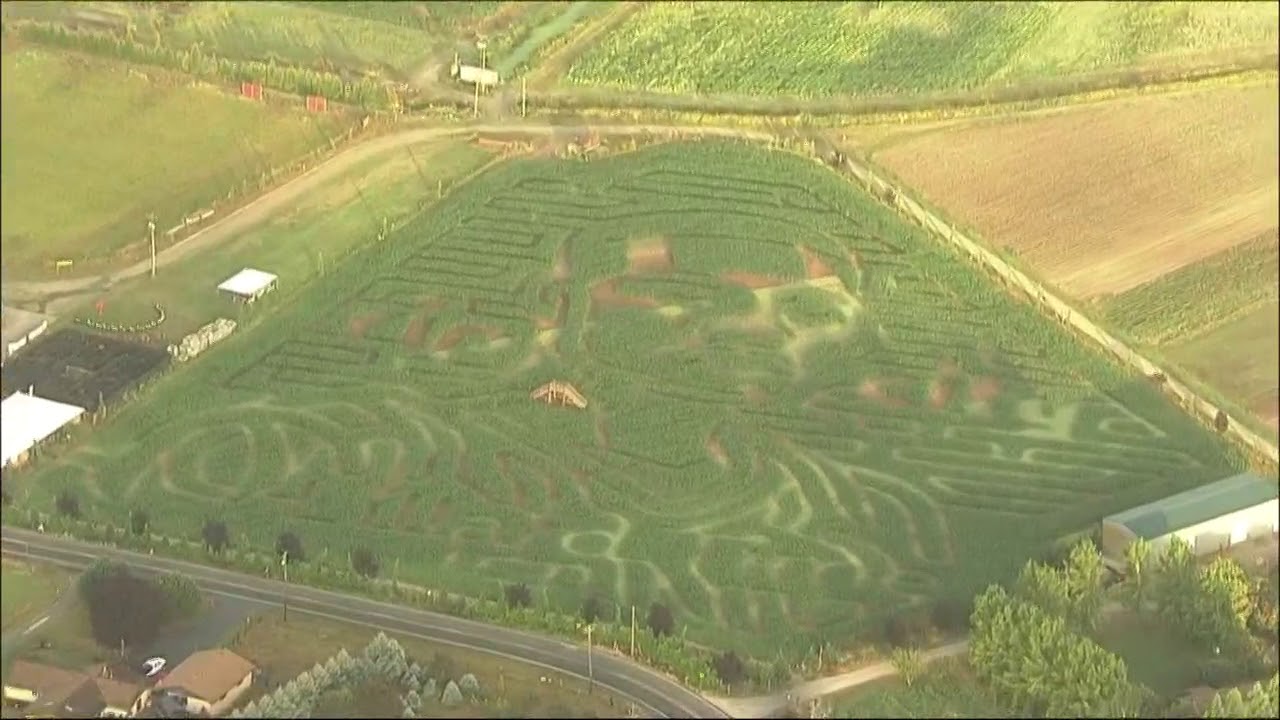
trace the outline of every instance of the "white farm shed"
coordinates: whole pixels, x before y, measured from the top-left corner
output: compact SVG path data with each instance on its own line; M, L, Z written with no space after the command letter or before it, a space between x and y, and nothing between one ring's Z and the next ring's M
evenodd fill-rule
M1242 473L1107 517L1102 521L1102 545L1104 558L1111 567L1123 572L1126 548L1138 538L1146 539L1157 553L1162 551L1176 535L1192 546L1195 556L1205 556L1253 538L1263 537L1276 533L1280 524L1280 483L1249 473Z
M462 82L478 84L483 87L494 87L499 84L499 76L497 72L493 70L469 65L460 65L458 68L458 77Z
M218 285L218 290L229 294L246 303L251 303L277 287L278 275L251 268L245 268Z
M0 414L3 418L0 428L0 448L3 458L2 466L18 465L26 462L32 448L62 428L79 420L86 410L74 405L58 402L19 392L8 397L0 405Z

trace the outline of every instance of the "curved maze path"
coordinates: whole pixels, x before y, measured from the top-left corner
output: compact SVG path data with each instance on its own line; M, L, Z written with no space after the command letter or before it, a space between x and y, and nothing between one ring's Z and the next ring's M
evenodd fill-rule
M697 639L760 654L860 632L892 610L987 583L1051 541L1104 513L1225 470L1218 446L1144 388L1128 386L1024 307L1016 306L928 239L800 159L717 143L661 147L591 164L515 161L402 233L379 255L359 256L305 293L293 315L276 317L199 363L135 411L128 436L109 427L95 443L39 470L44 488L72 483L121 509L144 504L165 530L191 534L184 518L227 516L234 532L265 548L286 525L300 532L311 553L342 555L358 543L380 552L386 572L412 582L492 595L500 581L528 581L538 595L574 608L589 591L625 606L665 600ZM530 402L528 391L552 377L571 381L591 400L585 412Z

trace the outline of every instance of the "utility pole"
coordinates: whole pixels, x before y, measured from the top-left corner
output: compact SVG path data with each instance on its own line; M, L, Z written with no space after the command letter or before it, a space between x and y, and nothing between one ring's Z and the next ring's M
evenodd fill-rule
M478 104L480 84L478 78L474 83L474 94L473 116L478 118Z
M588 694L592 693L594 685L593 660L592 649L592 640L593 624L587 624L587 634L588 646L587 650L588 670L589 681Z
M522 118L526 117L527 113L527 78L522 77L522 97L521 101L522 113Z
M487 61L487 41L482 39L477 41L477 45L482 54L481 59L481 68L482 70L487 68L486 59Z
M288 550L282 551L281 562L284 583L282 590L283 622L287 622L288 601L287 597L288 579L287 566Z
M148 214L148 226L150 241L150 255L151 259L150 274L153 279L156 274L156 254L155 237L156 217L154 213Z
M631 605L631 624L630 647L630 654L632 658L635 658L636 653L636 649L635 645L636 641L636 610L635 605Z

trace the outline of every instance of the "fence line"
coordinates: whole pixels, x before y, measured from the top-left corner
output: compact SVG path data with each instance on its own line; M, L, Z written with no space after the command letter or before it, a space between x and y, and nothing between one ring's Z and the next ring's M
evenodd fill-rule
M870 167L845 156L844 167L872 193L917 222L927 230L965 252L972 258L997 274L1005 282L1022 290L1037 304L1053 313L1061 321L1094 341L1126 364L1157 384L1180 405L1208 422L1210 426L1231 437L1255 453L1275 463L1280 462L1280 451L1274 443L1229 417L1225 411L1203 398L1155 364L1101 328L1043 286L926 209L891 183L877 175Z

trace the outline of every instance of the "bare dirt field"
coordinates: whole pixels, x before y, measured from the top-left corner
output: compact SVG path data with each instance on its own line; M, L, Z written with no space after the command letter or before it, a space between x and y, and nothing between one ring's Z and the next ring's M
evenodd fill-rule
M1197 92L1143 96L1031 115L954 124L888 141L873 159L956 219L975 228L993 246L1009 249L1042 277L1078 299L1117 294L1276 228L1276 207L1280 197L1275 161L1280 148L1277 82L1273 79L1243 87L1219 87Z

